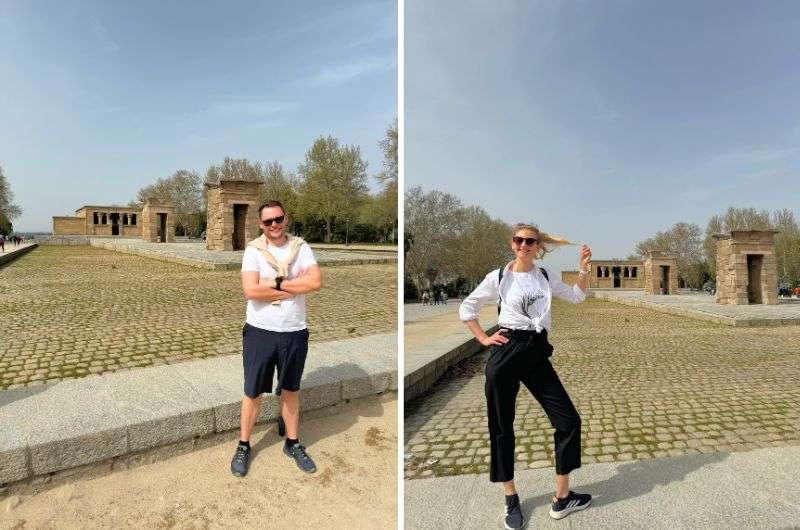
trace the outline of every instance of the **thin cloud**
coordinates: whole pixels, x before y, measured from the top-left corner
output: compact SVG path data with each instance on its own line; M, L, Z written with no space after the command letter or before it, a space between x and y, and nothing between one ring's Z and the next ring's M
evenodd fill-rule
M720 171L742 175L742 170L750 170L757 169L760 174L780 172L785 168L787 161L800 155L800 147L777 147L762 149L747 149L728 152L712 156L686 172L686 176L693 178L699 176L703 177L709 174L716 174Z
M393 62L387 58L379 58L373 57L369 58L360 59L356 61L324 68L314 75L308 80L308 84L314 87L339 85L350 81L358 77L369 74L389 70L393 67Z
M204 112L210 114L217 116L240 116L244 115L259 116L265 116L278 114L282 112L294 109L298 106L296 103L261 101L228 101L214 104Z
M792 157L800 152L800 148L796 147L791 147L787 148L775 148L751 150L727 153L713 157L709 161L710 164L721 165L728 165L761 164L774 162L784 160Z
M96 39L99 45L100 49L107 52L114 53L120 50L120 46L118 44L110 35L107 29L98 18L94 16L90 16L88 21L90 30L92 34Z

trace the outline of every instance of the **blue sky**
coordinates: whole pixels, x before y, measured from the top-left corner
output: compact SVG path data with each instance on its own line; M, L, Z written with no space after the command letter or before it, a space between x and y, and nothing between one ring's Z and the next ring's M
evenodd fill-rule
M83 204L127 204L141 187L184 167L201 173L227 155L264 161L277 160L293 172L313 142L319 135L333 135L345 144L359 144L371 175L380 171L382 158L378 144L397 114L397 10L395 1L345 2L37 2L4 0L0 7L0 162L24 214L14 222L17 230L51 230L53 215L70 215Z
M592 245L595 259L625 258L637 242L680 221L696 222L704 229L710 216L732 206L772 210L787 207L800 214L800 2L487 2L450 0L437 2L407 1L405 15L405 185L445 190L507 221L534 221L544 230ZM575 269L578 251L566 247L547 258L556 269Z

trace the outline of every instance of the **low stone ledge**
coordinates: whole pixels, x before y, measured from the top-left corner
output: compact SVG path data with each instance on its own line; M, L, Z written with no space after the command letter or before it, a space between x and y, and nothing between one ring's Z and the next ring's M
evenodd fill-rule
M0 255L0 266L4 265L11 262L34 249L38 246L35 242L34 244L26 244L13 250L11 250L4 254ZM6 243L6 247L8 247L8 243Z
M242 387L242 367L240 354L169 365L150 367L0 392L0 485L23 482L172 444L190 443L194 440L238 428ZM390 333L337 341L310 344L301 396L301 407L305 412L326 408L349 400L396 390L396 334ZM273 420L279 415L278 398L273 395L264 395L259 422Z
M448 338L443 341L437 341L424 346L429 349L440 348L441 354L419 365L407 368L407 372L404 376L404 402L407 402L423 393L433 386L438 379L451 367L479 352L486 348L474 338L454 344L452 339ZM489 335L495 333L499 327L495 325L485 331Z
M590 290L587 294L587 298L599 299L630 306L654 310L664 313L696 319L734 327L771 327L787 325L800 325L800 304L792 304L788 303L772 305L755 304L748 306L734 306L703 302L699 302L701 295L686 293L675 295L662 296L644 295L656 299L643 299L641 291L613 292L606 290Z

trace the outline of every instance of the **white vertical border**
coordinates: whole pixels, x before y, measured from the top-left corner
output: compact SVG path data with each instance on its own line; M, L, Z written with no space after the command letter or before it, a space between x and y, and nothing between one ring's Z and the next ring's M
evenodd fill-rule
M398 233L397 320L398 324L397 333L397 408L397 530L404 530L404 375L404 295L403 291L405 238L404 233L404 154L405 150L404 103L404 0L398 0L397 57L397 78L398 160Z

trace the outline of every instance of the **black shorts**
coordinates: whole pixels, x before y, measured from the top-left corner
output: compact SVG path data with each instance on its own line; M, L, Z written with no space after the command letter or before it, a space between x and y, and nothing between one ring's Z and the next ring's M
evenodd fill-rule
M244 395L255 399L263 393L272 393L275 368L278 373L278 382L275 393L280 395L281 390L298 391L307 355L309 334L308 329L289 332L277 332L260 329L246 323L242 330L243 338Z

